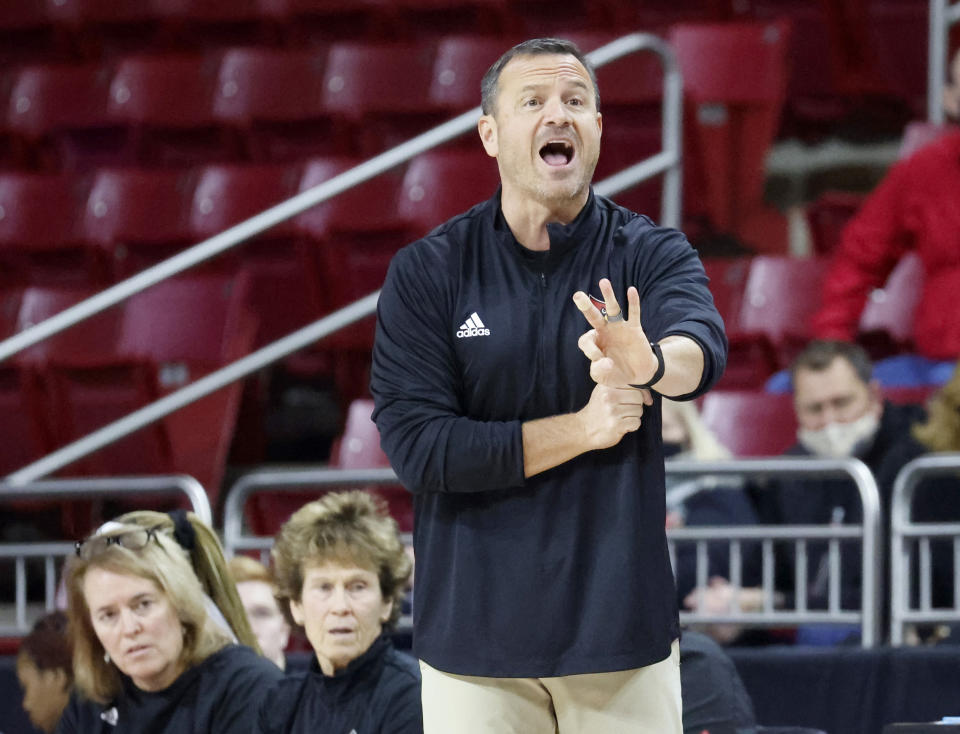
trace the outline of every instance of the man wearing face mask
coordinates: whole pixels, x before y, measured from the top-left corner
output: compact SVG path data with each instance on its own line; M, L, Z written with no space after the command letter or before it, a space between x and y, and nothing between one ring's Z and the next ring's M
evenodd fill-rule
M798 424L797 442L786 455L830 458L857 457L867 465L877 481L884 518L888 518L894 478L905 463L925 451L911 436L911 426L925 418L921 406L892 404L883 400L878 383L872 379L872 365L866 351L854 344L837 341L813 341L801 353L791 366L795 410ZM818 525L861 522L862 515L859 496L853 483L845 479L787 479L753 492L760 524ZM723 579L714 578L708 589L697 589L685 598L685 606L716 612L726 608L736 600L744 610L759 611L765 601L760 587L735 590ZM812 543L808 547L808 594L810 608L825 608L828 593L827 549ZM851 546L841 549L841 604L845 609L859 606L861 569L858 549ZM776 546L777 606L793 606L795 558L793 543ZM851 628L829 630L817 629L798 629L798 643L840 642L851 634Z

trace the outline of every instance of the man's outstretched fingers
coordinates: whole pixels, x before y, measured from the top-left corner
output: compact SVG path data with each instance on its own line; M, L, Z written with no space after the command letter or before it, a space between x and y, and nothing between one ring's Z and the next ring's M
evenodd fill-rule
M629 319L632 326L639 326L641 323L641 309L639 293L635 286L629 286L627 294L628 299Z
M582 291L577 291L573 296L573 301L591 326L595 329L601 328L605 323L603 317L594 305L589 296Z
M615 294L610 279L603 278L599 281L599 285L604 302L608 320L615 321L623 320L626 316L622 311Z

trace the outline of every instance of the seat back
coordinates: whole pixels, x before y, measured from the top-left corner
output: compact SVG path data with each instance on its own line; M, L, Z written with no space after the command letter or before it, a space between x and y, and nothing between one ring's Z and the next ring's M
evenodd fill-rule
M500 183L496 161L488 157L478 145L475 149L443 149L430 151L414 159L410 164L403 179L398 206L398 214L410 223L416 233L423 235L452 217L491 197Z
M696 109L687 124L693 126L697 140L696 154L700 160L688 162L704 171L704 183L710 219L722 231L738 234L747 224L747 218L762 208L766 154L777 133L786 92L789 26L786 22L755 23L739 22L719 24L678 24L671 29L669 37L683 75L685 92ZM760 249L771 247L769 242L752 243Z
M713 390L704 397L701 413L703 422L736 457L779 455L796 442L797 426L791 393L767 393L760 391L733 391Z

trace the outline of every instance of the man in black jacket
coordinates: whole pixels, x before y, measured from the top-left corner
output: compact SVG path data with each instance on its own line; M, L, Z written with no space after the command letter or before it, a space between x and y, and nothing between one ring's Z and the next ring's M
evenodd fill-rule
M380 298L371 385L382 445L404 485L414 493L416 558L414 651L421 661L425 732L681 732L677 612L664 528L665 505L659 393L689 399L702 393L718 379L725 365L726 341L699 259L685 238L594 194L589 185L599 152L601 121L595 78L576 46L564 41L540 39L519 44L492 66L482 81L483 115L477 124L486 153L497 159L502 186L494 196L402 250L393 260ZM623 312L615 295L627 296Z

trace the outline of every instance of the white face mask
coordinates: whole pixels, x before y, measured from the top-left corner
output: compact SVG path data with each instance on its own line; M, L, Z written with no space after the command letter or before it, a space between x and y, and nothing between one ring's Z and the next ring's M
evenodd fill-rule
M847 423L831 423L820 430L798 429L798 440L805 448L816 456L832 458L842 458L854 456L858 449L862 453L872 442L879 427L879 417L872 412L869 412L857 420Z

